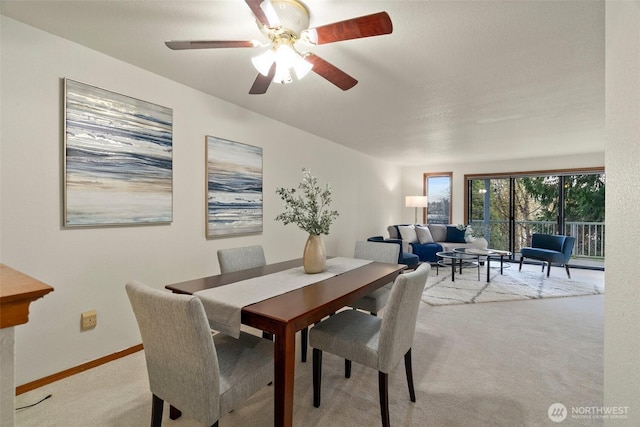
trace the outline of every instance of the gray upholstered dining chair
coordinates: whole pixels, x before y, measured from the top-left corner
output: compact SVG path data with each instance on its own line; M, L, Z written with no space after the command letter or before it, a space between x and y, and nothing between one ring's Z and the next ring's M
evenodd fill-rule
M362 241L357 241L354 252L354 258L369 260L386 263L397 264L400 250L400 246L395 244L388 244L380 242ZM363 297L352 304L351 307L369 312L375 316L384 307L388 300L393 282L382 287Z
M386 427L390 426L388 390L388 375L404 356L405 369L411 402L416 402L413 380L411 353L421 295L424 290L431 266L425 262L414 271L399 275L395 281L382 319L356 310L348 310L342 311L314 326L310 331L310 344L313 349L313 403L315 407L320 407L322 359L322 355L325 351L378 370L379 390L382 424ZM350 370L345 370L345 376L350 378Z
M255 246L221 249L217 251L217 255L221 272L222 274L234 272L266 265L266 260L262 246L256 244Z
M126 290L137 321L142 338L152 398L151 427L160 427L162 422L163 405L165 401L175 408L207 426L218 426L218 420L224 415L273 380L273 342L243 332L238 340L220 333L213 336L202 304L198 297L190 295L179 295L154 289L139 282L134 281L126 284Z
M266 265L266 259L264 253L263 247L259 245L253 246L223 249L217 250L217 256L222 274L234 272ZM306 363L308 348L308 328L304 328L301 332L301 361ZM273 339L272 334L263 331L263 337Z

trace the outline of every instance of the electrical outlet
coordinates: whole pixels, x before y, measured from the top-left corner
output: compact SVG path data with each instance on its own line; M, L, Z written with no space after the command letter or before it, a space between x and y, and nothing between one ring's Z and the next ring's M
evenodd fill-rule
M86 330L95 328L97 325L97 314L96 310L91 310L81 313L81 330Z

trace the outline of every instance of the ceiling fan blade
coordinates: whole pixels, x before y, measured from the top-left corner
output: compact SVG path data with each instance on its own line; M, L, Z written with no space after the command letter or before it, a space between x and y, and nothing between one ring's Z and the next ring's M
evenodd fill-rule
M343 71L326 61L312 53L307 55L304 59L313 64L312 71L329 81L344 91L349 89L356 85L358 81Z
M270 0L245 0L247 4L250 8L257 19L263 26L270 28L274 28L280 26L279 18L275 11L272 4L271 4Z
M248 94L264 94L267 90L275 75L276 69L276 64L274 61L271 67L267 76L260 73L259 72Z
M223 48L250 48L260 46L260 43L256 41L209 41L205 40L199 41L184 40L180 41L166 41L165 45L171 49L175 50L198 49Z
M393 28L391 20L387 12L379 12L379 13L363 16L318 27L307 30L307 36L310 42L317 45L353 39L389 34L392 32Z

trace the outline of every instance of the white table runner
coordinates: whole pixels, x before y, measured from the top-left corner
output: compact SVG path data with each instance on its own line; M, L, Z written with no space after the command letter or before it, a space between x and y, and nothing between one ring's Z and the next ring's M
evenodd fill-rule
M193 293L202 300L211 328L231 336L238 338L240 334L241 316L242 307L333 277L368 264L373 261L349 258L338 257L327 260L324 272L315 274L304 274L303 266L267 275L245 280L214 288Z

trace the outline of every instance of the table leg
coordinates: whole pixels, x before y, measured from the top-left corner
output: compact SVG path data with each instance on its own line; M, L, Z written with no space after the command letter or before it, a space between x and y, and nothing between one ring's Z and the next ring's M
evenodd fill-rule
M291 327L287 326L283 333L277 333L275 338L274 353L274 426L279 427L291 427L293 415L294 381L295 373L295 332Z
M503 261L504 255L501 254L500 257L500 274L503 275Z
M486 265L487 275L486 280L488 284L490 281L490 256L487 256L486 259Z
M453 259L451 260L452 268L452 281L455 281L455 272L456 264L455 259Z

